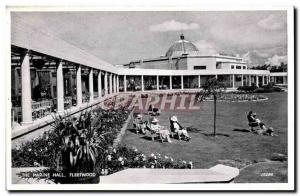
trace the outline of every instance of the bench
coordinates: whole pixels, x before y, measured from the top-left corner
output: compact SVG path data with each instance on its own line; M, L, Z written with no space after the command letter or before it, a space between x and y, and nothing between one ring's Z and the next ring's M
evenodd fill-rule
M160 134L156 132L150 128L150 123L148 120L146 123L146 127L145 131L146 135L145 133L146 136L151 138L152 142L153 140L154 142L155 138L159 137L159 141L160 139L162 143L163 141L161 134Z

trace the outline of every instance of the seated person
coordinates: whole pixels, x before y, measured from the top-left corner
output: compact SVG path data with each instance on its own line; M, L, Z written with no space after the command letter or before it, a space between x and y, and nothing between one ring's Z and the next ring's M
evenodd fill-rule
M185 140L189 141L191 139L188 134L186 128L185 128L180 125L176 116L172 116L170 119L170 127L171 131L177 133L180 141L181 137L182 136L183 136Z
M139 113L135 119L134 118L133 124L135 128L137 133L142 132L144 134L145 134L145 130L146 126L142 119L142 115L140 114Z
M261 119L256 118L256 113L254 113L251 111L250 110L247 116L249 123L250 128L251 126L251 131L254 131L253 127L255 127L263 125L264 123L259 120Z
M158 119L154 118L153 119L150 124L149 128L156 133L158 133L160 136L162 140L167 139L168 142L171 143L172 143L172 142L170 138L170 134L169 130L168 130L164 127L158 124Z

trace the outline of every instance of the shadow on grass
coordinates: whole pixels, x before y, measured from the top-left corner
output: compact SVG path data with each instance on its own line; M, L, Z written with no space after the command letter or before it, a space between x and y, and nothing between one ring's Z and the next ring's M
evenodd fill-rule
M151 139L153 138L149 136L149 135L141 133L137 134L135 129L134 128L130 128L126 130L138 136L141 136L139 138L149 141L153 140ZM158 136L154 138L153 142L159 141L159 137Z
M230 135L228 134L220 133L216 133L216 135L215 135L212 133L200 133L206 136L212 137L219 136L230 137Z
M187 131L193 133L197 133L205 131L203 130L192 127L187 127Z
M250 132L250 130L246 129L234 129L231 131L240 132Z
M126 130L132 133L137 134L136 131L137 130L133 128L129 128Z

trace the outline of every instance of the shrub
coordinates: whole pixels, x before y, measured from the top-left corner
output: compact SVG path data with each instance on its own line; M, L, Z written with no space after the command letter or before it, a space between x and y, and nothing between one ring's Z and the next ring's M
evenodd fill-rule
M148 156L138 151L137 149L129 148L125 146L119 146L113 149L109 148L103 155L104 157L96 161L101 169L100 175L108 175L127 168L148 168L179 169L193 169L193 163L182 160L175 161L172 157L162 156L158 153L152 153Z
M110 111L101 109L97 109L92 111L89 118L81 117L81 119L77 118L67 118L65 119L61 118L57 119L52 129L44 133L44 135L33 140L28 141L13 149L12 150L12 167L24 167L45 166L53 168L57 168L57 156L61 150L65 148L65 141L67 141L74 144L80 134L89 134L89 137L92 142L97 142L97 148L106 149L113 144L113 142L126 119L127 119L129 112L125 110L112 110ZM93 134L87 131L87 127L93 128ZM93 122L89 119L93 117Z
M247 92L252 92L256 89L258 88L255 86L241 86L237 88L237 90Z

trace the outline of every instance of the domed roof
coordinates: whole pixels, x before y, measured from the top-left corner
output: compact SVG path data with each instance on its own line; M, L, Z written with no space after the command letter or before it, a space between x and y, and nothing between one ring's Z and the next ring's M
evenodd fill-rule
M175 42L168 50L165 56L169 57L172 56L180 56L184 54L193 55L198 55L199 53L199 51L197 47L192 43L184 39L184 35L182 34L181 33L180 40Z

